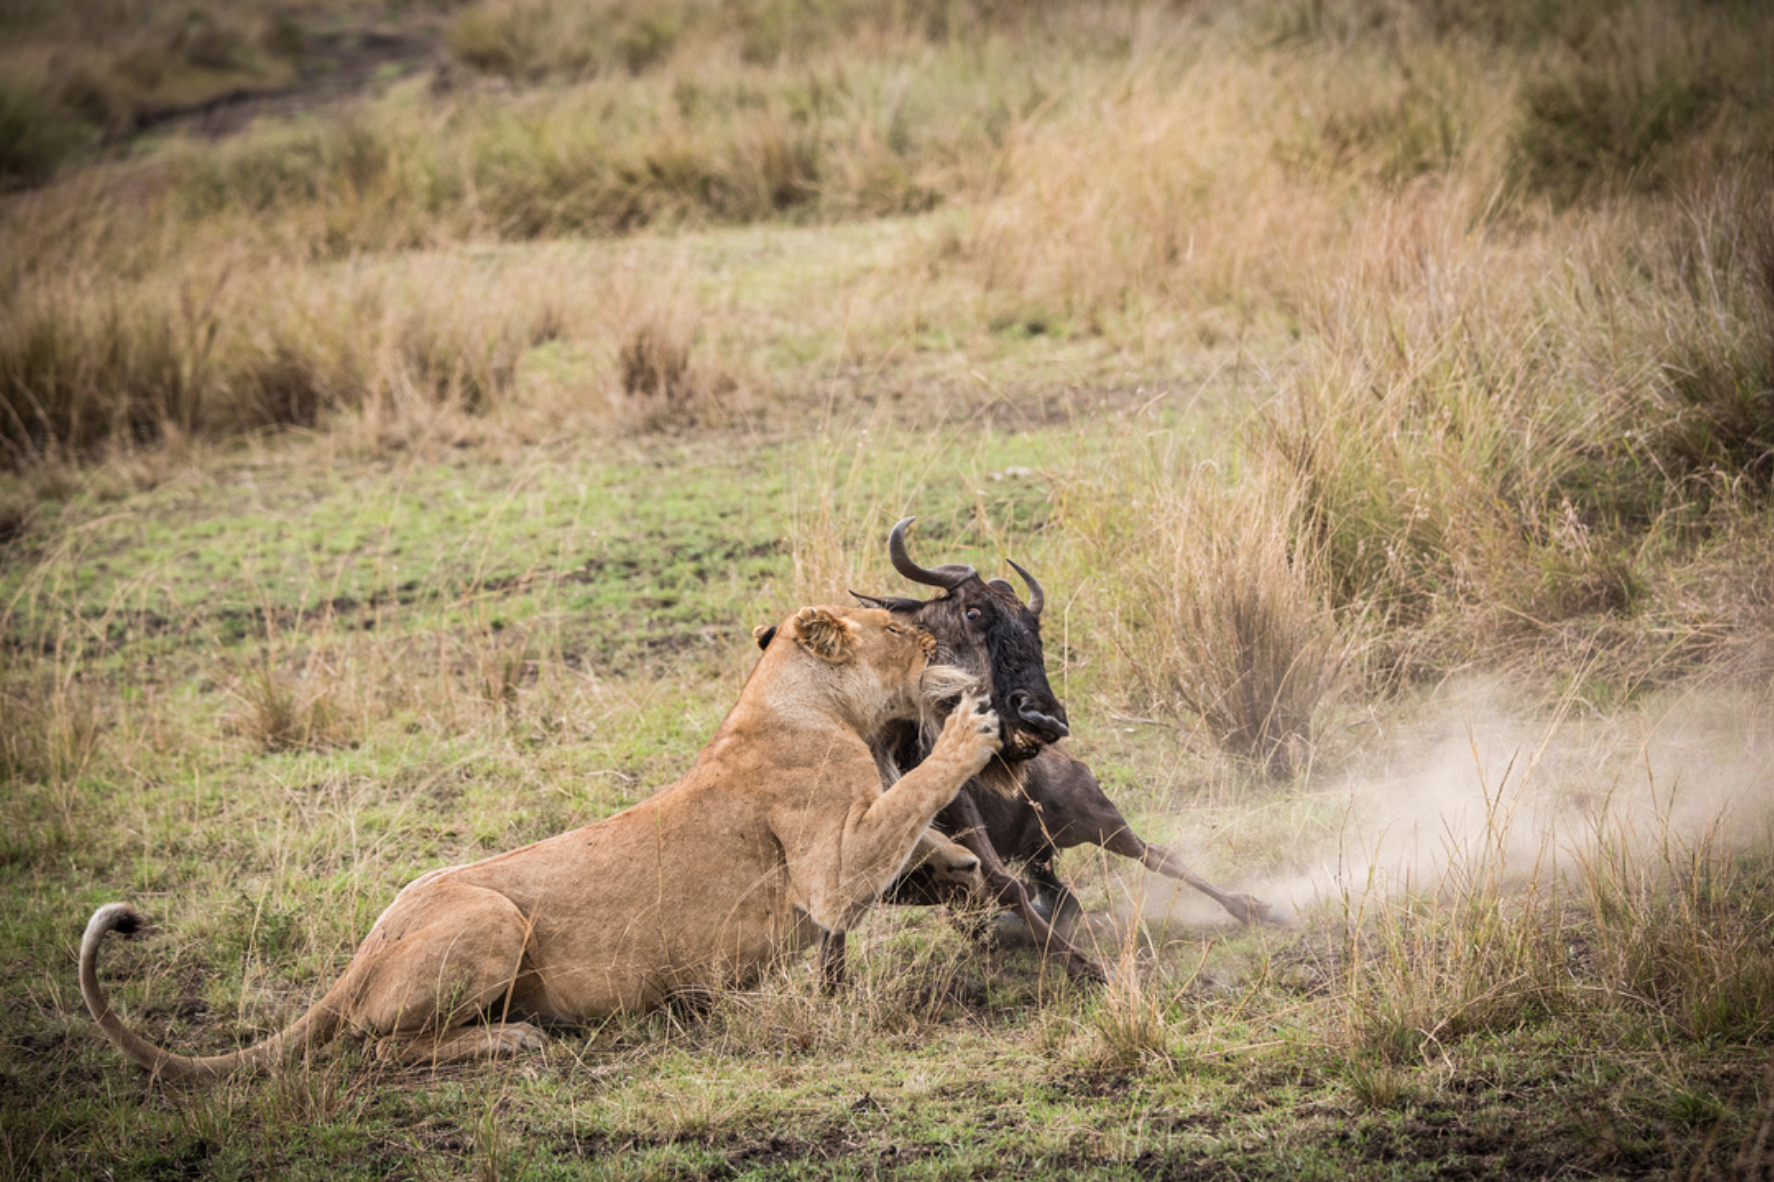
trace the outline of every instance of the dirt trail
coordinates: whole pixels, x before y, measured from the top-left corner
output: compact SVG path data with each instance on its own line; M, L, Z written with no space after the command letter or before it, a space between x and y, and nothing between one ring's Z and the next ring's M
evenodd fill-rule
M180 129L216 139L235 134L259 116L292 116L362 96L430 69L449 70L448 56L442 44L441 30L427 25L414 25L395 30L351 29L307 34L297 81L287 86L267 89L240 88L192 104L144 110L135 119L132 134L161 129Z

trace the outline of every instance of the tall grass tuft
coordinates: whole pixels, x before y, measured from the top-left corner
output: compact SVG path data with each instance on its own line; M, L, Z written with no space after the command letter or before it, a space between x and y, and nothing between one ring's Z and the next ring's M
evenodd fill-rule
M231 728L260 750L268 753L342 746L354 741L357 731L342 699L339 674L319 652L300 663L282 661L268 644L255 663L240 675L233 691L240 705L230 720Z
M1380 845L1366 851L1367 873L1345 861L1341 886L1331 903L1342 936L1331 1006L1355 1087L1381 1068L1447 1062L1455 1042L1477 1034L1505 1034L1576 1019L1606 1023L1610 1040L1661 1048L1710 1041L1753 1047L1774 1033L1774 968L1765 898L1774 874L1765 799L1722 792L1704 773L1692 783L1663 783L1643 747L1640 783L1612 768L1592 771L1564 761L1549 729L1539 742L1516 753L1498 775L1477 768L1484 813L1473 824L1443 809L1440 856L1383 859ZM1757 783L1752 758L1739 769L1747 786ZM1446 792L1428 775L1422 792ZM1659 726L1670 726L1671 711L1658 709ZM1558 713L1579 703L1567 696Z
M691 362L692 335L683 318L651 316L632 326L618 348L617 362L621 389L643 425L654 428L694 423L699 391Z
M37 457L90 452L102 443L140 444L156 440L168 424L190 424L202 417L198 407L203 365L212 336L206 324L193 337L180 332L179 313L171 308L134 305L115 297L101 301L69 293L68 298L43 295L0 303L0 447L9 466Z
M1175 446L1148 451L1134 489L1068 489L1068 520L1103 510L1080 503L1085 496L1129 503L1127 521L1108 530L1099 521L1083 532L1106 551L1096 557L1105 569L1117 570L1108 628L1137 695L1147 705L1182 718L1198 718L1221 747L1283 778L1302 768L1312 748L1314 717L1339 679L1348 651L1323 589L1324 569L1307 504L1286 471L1257 472L1231 483L1212 465L1193 466Z
M1595 972L1618 1005L1655 1025L1670 1024L1688 1038L1759 1042L1774 1032L1774 951L1769 951L1770 919L1758 902L1774 883L1774 865L1764 848L1747 856L1717 823L1695 836L1684 836L1674 825L1668 810L1672 795L1642 828L1630 818L1603 814L1579 859L1578 883L1590 913Z
M1723 183L1690 204L1685 224L1669 236L1656 296L1645 301L1643 334L1663 344L1657 393L1661 420L1652 437L1658 461L1684 494L1706 499L1720 480L1760 496L1774 486L1774 204L1759 168L1723 179Z
M1571 979L1562 910L1536 891L1552 887L1550 866L1511 867L1503 853L1498 804L1492 800L1491 829L1474 848L1459 849L1439 881L1388 883L1366 899L1351 893L1344 906L1345 1031L1350 1047L1385 1064L1404 1065L1429 1062L1442 1048L1472 1034L1512 1029L1556 1011Z
M64 666L44 683L9 683L0 689L0 705L6 716L5 726L0 729L0 777L11 783L42 783L65 799L98 753L105 724L94 695L84 684L75 666Z

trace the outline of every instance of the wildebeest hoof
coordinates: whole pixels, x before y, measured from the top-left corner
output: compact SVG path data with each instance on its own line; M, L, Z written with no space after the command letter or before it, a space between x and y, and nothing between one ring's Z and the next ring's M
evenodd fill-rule
M1111 979L1103 967L1093 960L1081 955L1066 957L1065 963L1070 978L1080 983L1092 985L1107 985Z
M1248 894L1230 895L1228 907L1236 918L1248 925L1263 923L1280 923L1281 920L1274 907Z

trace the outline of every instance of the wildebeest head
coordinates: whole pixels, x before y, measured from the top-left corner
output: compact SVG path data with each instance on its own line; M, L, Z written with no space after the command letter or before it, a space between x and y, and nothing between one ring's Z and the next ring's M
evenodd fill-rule
M1025 605L1004 579L982 580L973 566L949 564L930 569L918 566L907 553L904 531L915 518L907 517L897 524L889 535L889 552L896 570L911 581L942 589L932 600L854 594L859 600L910 619L937 638L940 660L970 671L989 689L991 704L1002 720L1002 759L1014 763L1032 758L1042 747L1069 734L1065 711L1046 679L1039 621L1045 598L1040 584L1020 565L1009 563L1029 586L1030 598Z

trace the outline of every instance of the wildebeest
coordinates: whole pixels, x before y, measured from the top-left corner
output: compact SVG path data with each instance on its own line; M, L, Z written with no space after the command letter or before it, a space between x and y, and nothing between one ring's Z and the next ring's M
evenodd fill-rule
M1073 975L1101 979L1102 970L1067 938L1080 907L1052 864L1059 850L1094 843L1205 893L1243 923L1272 919L1271 907L1250 895L1226 892L1192 872L1175 852L1143 840L1134 832L1085 763L1053 744L1069 733L1063 706L1052 695L1043 670L1037 678L1030 665L1029 646L1041 653L1039 624L1046 597L1040 584L1018 564L1010 564L1030 587L1026 605L1004 579L982 580L971 566L947 565L925 570L910 559L904 539L909 517L894 526L887 544L895 570L911 581L942 590L932 600L857 595L859 599L917 623L935 636L945 659L962 667L1016 680L1014 688L991 698L1006 726L1003 750L984 775L969 782L936 819L935 827L974 853L996 902L1022 916L1038 944L1059 955ZM955 901L955 887L914 870L896 882L885 897L890 901L916 903ZM900 771L915 766L928 746L928 735L917 726L901 724L880 743ZM839 933L823 941L820 962L841 976L843 937ZM1006 863L1021 863L1035 890L1009 871ZM1019 720L1017 735L1008 733L1014 719Z

